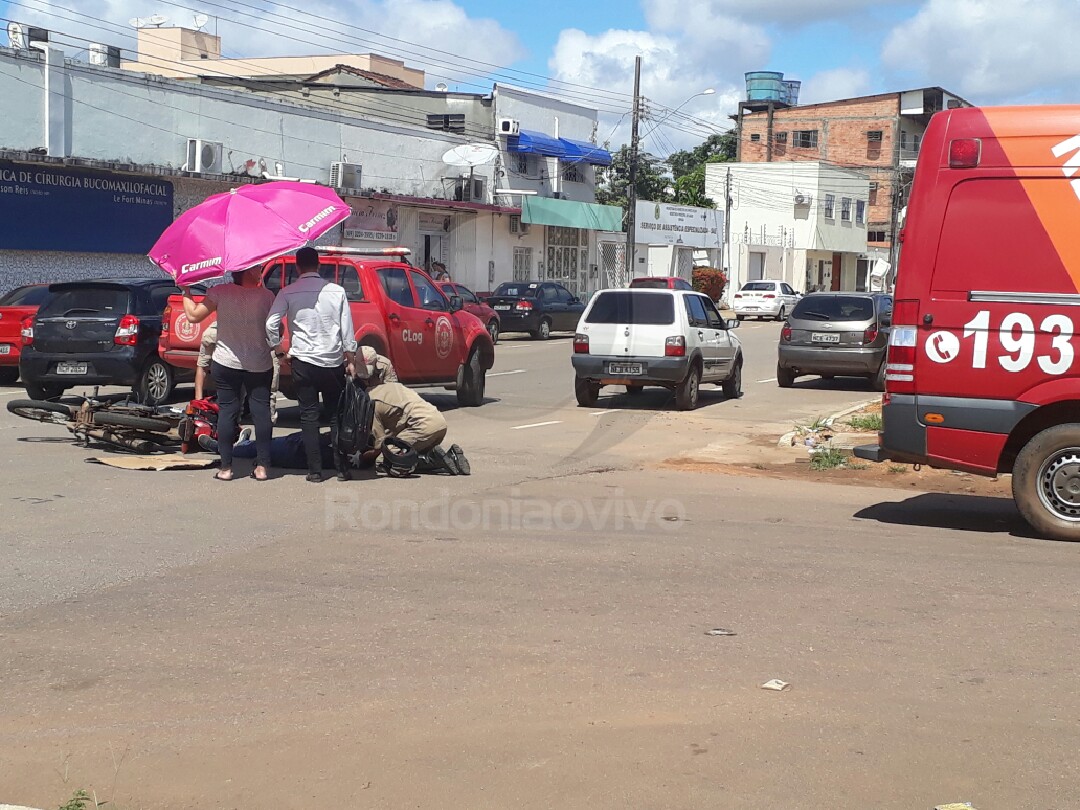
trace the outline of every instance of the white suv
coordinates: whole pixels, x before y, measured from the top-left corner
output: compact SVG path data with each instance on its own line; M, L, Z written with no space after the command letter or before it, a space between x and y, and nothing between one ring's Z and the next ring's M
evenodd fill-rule
M725 322L708 296L692 291L644 289L602 290L594 295L578 323L574 343L575 392L578 404L585 407L594 406L602 385L623 385L630 394L639 393L645 385L665 387L675 392L676 407L681 410L691 410L698 405L700 383L707 382L722 385L725 397L741 397L743 360L741 343L731 330L739 325L737 321Z
M781 321L785 319L802 296L785 282L773 280L748 281L733 297L733 308L739 321L749 316L774 318Z

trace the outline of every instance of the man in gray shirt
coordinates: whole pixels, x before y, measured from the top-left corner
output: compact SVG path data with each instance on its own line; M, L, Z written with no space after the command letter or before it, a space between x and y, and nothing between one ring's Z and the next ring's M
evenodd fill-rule
M345 383L345 374L354 374L354 358L357 348L351 314L345 292L341 286L319 277L319 255L314 248L306 247L296 251L296 261L300 277L277 294L266 323L267 337L271 345L277 347L282 341L282 322L287 319L289 328L291 371L300 408L300 418L308 466L308 481L322 482L322 455L319 443L319 397L321 393L329 407L336 407Z

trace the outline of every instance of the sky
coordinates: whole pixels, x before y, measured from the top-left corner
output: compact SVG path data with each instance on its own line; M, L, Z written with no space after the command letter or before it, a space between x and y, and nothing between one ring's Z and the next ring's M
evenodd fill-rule
M162 14L173 24L191 26L196 11L211 16L206 29L220 33L225 56L242 57L315 53L383 53L425 71L429 88L440 82L463 92L489 92L495 81L544 90L600 111L599 139L617 146L628 138L635 55L643 57L644 149L660 156L695 145L709 134L725 130L745 93L744 72L773 69L802 82L801 103L938 85L979 105L1075 102L1080 78L1080 50L1071 43L1080 26L1080 0L584 0L547 0L531 3L496 0L47 0L0 0L0 17L60 32L63 46L74 57L91 41L134 48L131 18Z

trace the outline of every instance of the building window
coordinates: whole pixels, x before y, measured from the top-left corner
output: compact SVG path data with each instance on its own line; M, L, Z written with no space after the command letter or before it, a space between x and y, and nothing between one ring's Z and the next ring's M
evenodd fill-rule
M758 133L752 133L750 136L750 141L756 143L761 140L761 135Z
M817 148L818 144L818 130L798 130L792 132L793 140L793 146L796 148Z
M878 192L879 186L878 182L871 182L869 185L869 205L876 205L878 202Z
M912 134L912 150L917 153L920 147L921 137L919 134Z
M901 131L900 136L900 149L906 152L907 148L908 139L906 131Z
M569 182L573 182L582 183L586 182L581 164L577 163L572 163L567 165L563 169L563 179Z
M867 232L867 241L873 243L884 243L889 241L889 236L887 231L881 230L872 230Z
M867 138L869 142L878 142L880 143L883 139L883 130L871 130L867 132Z
M529 155L522 153L515 153L511 159L511 171L520 175L529 175Z
M788 138L788 132L776 132L773 136L774 142L779 145L786 145Z
M533 249L530 247L514 247L513 252L513 280L518 282L529 281L532 277L532 257Z
M465 133L465 114L427 114L427 128L434 130L444 131L461 134Z
M852 199L844 197L841 201L841 221L851 221L851 207Z
M833 219L834 217L835 196L831 194L826 194L824 200L824 216L828 219Z
M862 200L856 200L856 223L862 225L865 221L866 202Z
M521 224L521 219L520 215L509 215L509 230L511 234L518 234L522 233Z

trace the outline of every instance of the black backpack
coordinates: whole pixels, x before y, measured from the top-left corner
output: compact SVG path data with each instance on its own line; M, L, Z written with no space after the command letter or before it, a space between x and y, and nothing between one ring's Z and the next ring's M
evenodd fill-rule
M362 381L355 378L349 378L340 396L337 409L331 426L331 446L334 454L335 468L340 475L347 476L350 465L349 457L365 451L369 448L375 412L375 406L368 394Z

